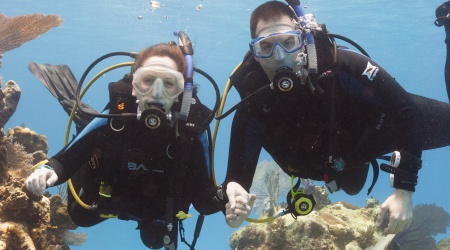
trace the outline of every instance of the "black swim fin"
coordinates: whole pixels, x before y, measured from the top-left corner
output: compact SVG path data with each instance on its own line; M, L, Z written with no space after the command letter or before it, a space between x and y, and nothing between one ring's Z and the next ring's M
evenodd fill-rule
M57 98L60 103L68 115L70 115L75 104L76 94L78 83L69 67L65 65L38 64L34 62L30 62L28 69L42 82L55 98ZM76 125L77 134L95 117L77 112L73 119ZM81 103L83 109L96 114L98 112L85 103Z

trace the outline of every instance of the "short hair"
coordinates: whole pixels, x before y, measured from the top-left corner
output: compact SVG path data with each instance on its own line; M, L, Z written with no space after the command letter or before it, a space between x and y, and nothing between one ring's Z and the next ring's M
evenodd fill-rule
M133 73L139 68L143 66L144 61L150 57L156 56L160 56L162 57L166 56L170 58L175 61L178 71L181 72L185 77L186 69L186 63L182 52L176 44L172 42L170 43L162 43L151 46L143 49L139 53L132 68Z
M256 27L259 21L262 20L266 21L271 20L279 20L283 15L287 16L293 20L297 20L298 19L294 11L286 4L282 2L278 1L269 1L259 6L252 12L250 20L250 25L251 37L252 39L256 38Z

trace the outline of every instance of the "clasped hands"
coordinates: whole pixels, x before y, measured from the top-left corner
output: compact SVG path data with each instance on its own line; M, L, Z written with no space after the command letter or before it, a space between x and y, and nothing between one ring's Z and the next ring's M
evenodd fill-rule
M250 194L239 184L235 182L229 182L227 185L226 192L229 202L225 205L226 211L226 221L229 226L233 228L238 228L249 215L250 215L256 196L255 194Z

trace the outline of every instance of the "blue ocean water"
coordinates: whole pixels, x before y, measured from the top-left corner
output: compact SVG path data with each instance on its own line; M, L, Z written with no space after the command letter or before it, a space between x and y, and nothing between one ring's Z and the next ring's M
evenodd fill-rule
M222 91L230 73L241 60L248 48L249 34L249 17L253 9L265 1L215 0L161 0L159 9L151 10L150 1L138 0L58 1L0 0L0 9L3 14L10 16L39 13L60 15L65 22L40 37L4 54L0 74L5 82L11 79L16 81L22 89L22 97L16 113L6 125L5 129L23 124L40 134L46 134L50 147L49 156L55 154L63 146L67 120L67 116L56 100L28 70L29 62L69 65L78 79L90 63L106 53L118 51L138 51L146 46L175 39L172 33L175 29L185 31L194 43L195 54L194 58L195 66L209 73L217 82ZM315 15L319 23L325 23L330 32L346 36L357 42L408 91L417 94L447 102L443 72L445 56L444 30L433 25L435 8L443 1L347 0L339 1L311 0L302 2L307 12ZM450 173L450 147L423 152L424 165L419 174L419 183L413 199L414 204L435 204L450 212L450 203L448 196ZM88 233L88 241L81 247L73 247L73 249L145 249L140 240L135 222L111 220L91 228L80 228L76 231ZM229 249L228 240L233 230L226 225L223 214L219 213L207 217L196 249ZM217 182L222 182L225 175L231 117L221 122L215 155ZM118 70L99 79L83 100L100 111L108 101L106 85L122 76L125 72ZM388 183L388 175L382 172L371 195L382 202L393 192ZM207 106L212 107L214 103L212 88L204 78L198 77L194 80L200 85L200 97ZM343 200L363 207L367 197L363 191L355 196L347 196L344 192L331 195L332 202ZM129 61L129 58L114 58L100 65L93 73L118 62ZM185 222L187 240L192 239L195 220ZM226 107L230 107L240 100L233 89L228 96ZM270 159L266 153L260 159ZM370 184L370 174L364 191ZM449 233L436 238L450 237ZM189 249L181 245L180 249Z

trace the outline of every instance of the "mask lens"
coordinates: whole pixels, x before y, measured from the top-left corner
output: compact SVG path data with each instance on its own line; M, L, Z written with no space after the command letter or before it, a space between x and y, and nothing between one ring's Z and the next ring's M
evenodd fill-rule
M173 98L177 96L183 92L184 84L184 79L181 73L161 65L149 65L151 66L142 67L137 70L134 75L132 84L135 89L135 91L141 95L146 95L154 91L156 95L163 93L167 98Z
M260 37L255 39L250 42L250 46L255 56L261 58L267 58L272 56L274 50L277 45L283 49L285 53L292 53L302 48L303 44L301 38L301 31L289 31L284 33L277 33L269 35L264 37Z

